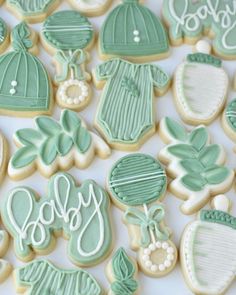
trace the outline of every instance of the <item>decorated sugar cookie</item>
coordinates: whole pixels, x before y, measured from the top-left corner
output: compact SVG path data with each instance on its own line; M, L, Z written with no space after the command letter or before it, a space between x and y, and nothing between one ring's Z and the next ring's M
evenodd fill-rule
M15 15L22 20L32 23L42 22L59 4L61 0L6 0L6 5L9 10L12 11L14 15Z
M8 145L7 141L0 131L0 183L2 182L5 176L7 168L9 154L8 149Z
M177 122L166 116L160 123L160 134L167 145L159 152L159 158L163 163L167 165L167 173L174 179L169 186L171 192L184 201L181 207L181 211L185 214L194 214L208 202L211 196L224 192L230 189L234 178L234 172L224 165L225 161L225 153L223 147L217 144L210 144L210 139L206 127L202 126L199 126L189 132Z
M229 81L228 75L222 67L222 63L220 59L210 55L211 47L206 41L199 41L196 46L197 53L188 55L186 60L177 68L175 75L174 84L175 102L182 119L187 123L195 125L201 124L210 124L219 114L221 112L226 100L228 91Z
M107 144L96 134L88 130L84 122L79 118L75 112L67 110L63 110L61 114L60 122L58 122L52 118L45 116L38 117L35 119L36 129L27 128L18 130L14 136L14 140L19 148L13 155L10 160L8 167L8 174L12 179L17 180L22 179L32 174L37 169L46 177L50 177L58 170L69 170L74 164L79 168L85 168L91 163L96 153L100 158L105 158L109 156L111 152Z
M120 208L125 211L124 221L128 228L131 239L131 248L138 253L138 263L141 270L149 276L160 277L169 273L175 266L177 259L177 251L174 243L170 240L171 236L170 230L165 226L164 222L165 212L164 205L158 202L163 198L166 190L167 182L167 178L164 170L159 162L150 156L143 154L134 154L124 157L117 161L112 168L108 177L108 189L115 204Z
M91 89L88 83L91 79L90 75L86 71L85 66L88 61L88 55L86 50L90 48L94 38L94 34L92 26L86 17L83 16L78 12L71 10L66 11L59 11L48 17L44 23L42 31L42 40L45 48L54 54L54 60L56 67L57 74L54 79L54 81L58 87L56 96L58 104L62 107L77 110L81 110L87 106L90 101L91 95Z
M6 231L4 230L0 230L0 283L2 283L9 275L12 269L12 268L9 262L5 260L1 259L5 254L8 248L9 244L9 237Z
M175 45L180 45L183 41L192 44L201 38L206 32L208 36L213 37L213 48L216 53L224 58L236 58L236 40L235 35L236 29L235 0L229 0L225 1L213 0L167 0L163 2L163 10L162 12L165 20L169 28L170 41Z
M34 116L37 114L47 114L51 112L53 101L53 95L50 80L47 72L40 60L32 54L32 49L35 53L36 49L31 38L35 39L35 35L23 21L13 29L12 36L12 44L13 50L0 56L0 71L2 74L0 78L0 113L3 114L17 116Z
M158 95L162 95L168 89L170 78L162 69L155 65L149 64L136 64L120 59L112 59L98 66L93 74L95 82L99 88L107 81L102 93L101 99L96 116L95 125L104 136L109 144L115 148L126 150L135 150L139 148L145 140L155 132L155 115L153 105L154 92Z
M236 238L236 219L228 213L229 207L229 200L223 195L219 195L213 199L213 206L212 210L201 210L198 219L187 226L183 234L181 242L181 266L188 285L191 290L194 294L211 295L220 295L225 293L235 279L236 265L236 252L235 248Z
M106 273L108 278L111 283L108 295L117 295L121 294L126 295L133 295L138 294L139 284L136 278L138 270L136 262L128 256L123 248L119 248L115 253L112 258L108 265L107 264Z
M37 195L32 189L25 187L17 187L11 190L3 201L2 208L2 219L8 231L14 239L14 249L17 257L25 262L33 259L35 253L40 254L47 254L52 251L55 244L55 238L60 231L68 241L67 253L70 260L77 265L88 266L97 264L103 260L109 253L112 242L112 235L109 216L109 198L106 192L97 184L91 180L84 181L81 186L77 187L74 180L69 174L63 173L59 173L50 178L47 196L39 199Z
M79 11L84 15L89 16L99 16L103 14L108 8L112 1L110 0L69 0L69 1L73 7Z
M22 293L28 290L28 295L44 294L77 295L102 295L103 293L101 288L92 275L83 269L62 269L55 266L50 262L46 260L38 259L22 267L15 270L14 273L17 292Z
M9 43L9 34L7 26L5 22L1 17L0 19L0 53L4 52L7 47L8 47Z
M117 56L127 58L130 60L134 60L147 61L159 59L168 56L169 48L169 43L167 35L163 25L157 15L143 5L139 3L139 0L122 0L122 3L116 7L109 13L101 29L99 36L99 52L102 59L106 59Z
M234 99L228 104L223 113L222 120L222 125L227 135L234 141L236 141L236 100Z

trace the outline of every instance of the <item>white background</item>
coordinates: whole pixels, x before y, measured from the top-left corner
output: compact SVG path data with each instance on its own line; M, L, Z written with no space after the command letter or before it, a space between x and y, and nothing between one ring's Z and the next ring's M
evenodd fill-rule
M174 271L165 277L158 279L149 278L140 272L138 277L141 287L140 295L188 295L192 294L188 289L184 282L179 265L177 265ZM105 186L106 177L112 164L122 156L126 154L122 152L113 151L111 157L106 160L95 159L90 167L82 171L74 168L69 171L76 179L78 183L89 178L93 179L102 186ZM179 210L180 201L168 193L164 201L167 210L166 219L166 224L173 229L173 239L178 247L181 235L186 224L195 219L195 216L186 217ZM38 173L34 175L20 182L16 183L11 181L6 177L0 188L0 202L8 190L18 185L24 185L29 186L38 192L43 197L47 191L47 180ZM13 153L15 147L12 141L12 136L14 132L20 128L34 127L34 123L33 119L26 119L0 116L0 128L10 143L10 152ZM123 213L112 205L113 229L114 229L115 249L121 246L125 247L130 255L135 257L135 253L129 249L129 239L126 228L121 221ZM234 169L236 160L233 150L234 145L232 141L228 139L223 131L219 119L209 127L213 142L222 144L225 146L228 158L226 163ZM190 46L183 46L176 48L172 48L170 57L165 60L157 62L169 75L172 75L176 67L192 50ZM155 108L157 121L167 115L179 119L173 104L172 95L170 90L165 96L155 99ZM66 252L67 242L62 239L58 239L56 250L47 257L59 266L66 268L72 268L74 267L67 257ZM164 146L157 133L143 145L140 151L156 157L161 148ZM92 128L94 115L99 101L100 92L95 91L91 104L83 111L80 114ZM107 290L109 285L104 272L108 259L101 264L95 267L88 269L95 277L102 286ZM231 80L231 91L228 98L229 101L236 97L232 90L232 85L236 67L236 61L224 62L224 66L229 73ZM12 276L7 281L0 286L0 295L16 295ZM0 15L12 29L19 21L2 6L0 9ZM53 75L54 69L51 63L51 58L40 45L40 57L51 74ZM146 0L145 5L151 9L154 13L160 16L162 1L154 0ZM11 246L5 258L11 262L15 268L24 264L15 257L11 241ZM105 17L103 16L95 18L89 18L97 33ZM92 62L87 66L90 70L96 65L101 63L97 55L96 48L91 52L92 56ZM236 294L236 283L234 283L226 294L231 295ZM54 107L53 116L59 120L60 112L59 107ZM227 195L232 200L236 197L233 188ZM70 7L64 0L63 3L58 9L67 9ZM31 25L35 30L40 31L42 25ZM115 7L119 1L114 0L112 5ZM232 211L236 214L236 204Z

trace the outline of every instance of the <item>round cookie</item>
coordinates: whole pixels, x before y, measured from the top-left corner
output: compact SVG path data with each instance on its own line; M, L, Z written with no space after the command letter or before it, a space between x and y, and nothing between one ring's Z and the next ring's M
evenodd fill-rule
M46 50L53 54L53 60L55 64L57 74L54 78L54 81L58 88L56 96L57 102L62 108L67 108L79 111L85 108L89 104L92 93L90 85L88 83L91 79L90 74L86 72L86 65L89 61L89 57L86 51L92 47L94 36L92 25L85 16L82 16L79 12L71 10L57 12L47 18L43 25L42 34L42 42Z
M108 9L112 1L110 0L69 0L69 3L76 9L84 15L89 16L87 17L99 16L105 13L107 9Z
M0 19L0 54L4 52L8 46L10 41L9 35L9 31L7 26L5 22L1 17Z

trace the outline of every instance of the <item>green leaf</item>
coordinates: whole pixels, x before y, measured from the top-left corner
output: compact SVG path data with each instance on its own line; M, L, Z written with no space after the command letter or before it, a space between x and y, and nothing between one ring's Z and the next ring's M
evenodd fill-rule
M200 153L199 156L199 160L204 166L205 167L210 167L215 164L218 158L220 153L220 149L219 145L215 144L214 145L210 145L204 148L203 149Z
M187 171L185 172L192 173L200 173L204 171L204 167L200 162L199 160L195 159L185 159L187 160L182 160L180 163L182 167Z
M42 133L49 136L53 136L61 132L62 130L61 126L54 120L49 117L43 116L39 117L37 117L35 121L36 121L36 124Z
M205 179L206 179L209 184L219 184L226 180L229 174L229 170L228 168L216 165L211 168L205 171L204 174Z
M37 150L34 146L30 145L30 146L23 147L18 150L13 156L11 160L11 163L13 167L17 169L25 167L32 163L37 157Z
M54 161L57 155L57 149L55 145L55 139L54 137L46 140L40 148L39 153L41 158L44 163L44 164L49 165Z
M20 142L24 145L32 145L37 146L42 139L43 136L42 135L39 131L29 128L25 128L25 129L18 130L15 135Z
M69 135L62 133L58 135L56 141L56 147L58 154L62 155L60 156L65 156L71 149L73 145L73 141L71 137Z
M61 117L61 123L66 132L70 132L68 133L76 131L81 124L81 121L77 114L75 112L67 110L64 110Z
M189 141L193 146L195 148L199 151L206 145L208 137L208 134L205 127L200 127L202 128L198 128L192 131L189 136Z
M138 282L133 279L127 279L129 280L117 281L113 282L111 285L111 289L113 293L113 294L118 295L130 294L130 295L134 294L134 293L138 288Z
M85 153L89 148L91 144L91 136L87 129L84 128L84 127L80 127L74 132L73 137L73 141L78 150L82 153Z
M199 191L203 190L204 186L208 183L206 181L200 174L196 173L191 173L193 174L188 174L182 177L181 180L182 184L187 188L192 191Z
M171 146L168 148L168 152L177 157L177 158L184 159L193 159L197 157L197 151L191 146L187 144L179 144Z
M120 281L132 278L135 272L135 268L129 257L127 255L123 248L119 248L121 249L118 249L114 256L112 260L112 266L115 278L115 279Z
M169 133L174 139L185 142L187 138L187 133L184 127L174 120L168 117L166 117L165 120L165 124L167 128Z

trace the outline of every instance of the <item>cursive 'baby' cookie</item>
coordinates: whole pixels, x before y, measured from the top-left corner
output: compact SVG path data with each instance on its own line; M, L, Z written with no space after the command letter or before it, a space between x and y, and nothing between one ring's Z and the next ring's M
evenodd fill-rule
M62 269L57 267L50 262L42 259L38 259L20 268L19 268L14 271L14 275L16 287L17 292L22 293L29 289L27 295L46 294L75 295L102 295L103 293L101 288L92 275L91 275L86 271L82 269Z
M63 110L61 114L60 122L58 122L52 118L46 116L36 117L35 122L37 129L33 129L27 128L18 130L14 135L14 140L19 148L10 159L8 167L8 173L11 178L15 180L19 180L25 178L33 173L37 168L45 177L49 177L59 170L69 170L74 164L79 168L86 168L92 161L96 153L100 158L105 158L109 156L111 151L107 144L96 134L88 130L84 122L79 118L75 112L67 110Z
M147 275L155 277L160 277L168 274L175 266L177 259L177 250L174 244L171 240L171 231L164 225L165 210L164 205L158 202L163 199L166 190L167 182L167 178L164 170L159 162L152 157L144 154L134 154L124 157L117 161L113 166L108 176L107 185L113 201L115 205L125 211L124 222L128 228L131 240L131 247L134 251L138 251L138 263L141 270Z
M69 3L76 9L84 15L92 17L93 16L99 16L106 12L112 1L110 0L69 0Z
M231 188L234 177L234 171L224 166L225 158L225 153L223 147L217 144L210 144L210 139L206 127L202 126L199 126L189 132L177 122L167 116L160 122L160 135L167 144L159 153L159 158L163 163L167 165L167 171L170 177L175 178L169 185L171 192L184 201L181 209L184 214L194 214L208 202L211 196L227 191Z
M97 264L105 259L111 249L112 243L112 239L111 222L109 216L109 198L107 193L97 184L91 180L84 181L81 186L77 187L74 180L69 174L63 173L57 173L49 181L47 196L39 199L37 195L32 189L25 187L17 187L11 190L3 201L1 210L3 223L14 240L14 248L16 256L23 261L28 261L33 259L35 253L41 255L45 255L52 251L55 246L55 237L62 233L68 241L67 253L70 260L77 265L85 266L89 266Z

